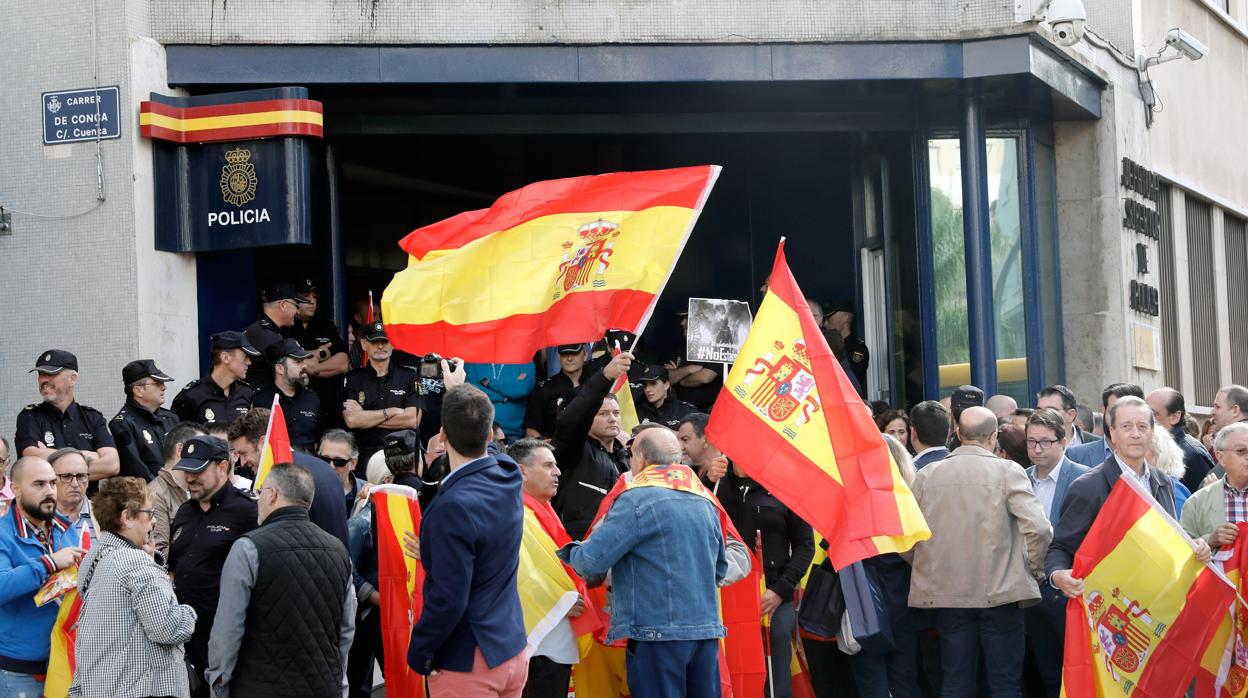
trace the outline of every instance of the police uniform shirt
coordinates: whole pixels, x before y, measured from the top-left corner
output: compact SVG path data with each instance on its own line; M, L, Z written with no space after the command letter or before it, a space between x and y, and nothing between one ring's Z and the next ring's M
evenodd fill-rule
M329 356L347 351L347 347L341 335L333 323L318 314L312 318L305 327L297 320L292 326L279 330L285 338L294 338L307 351L317 353L320 347L329 344ZM267 317L256 322L267 321Z
M713 363L694 361L680 362L680 366L689 365L694 365L709 369L716 374L715 378L705 385L693 386L687 386L672 384L678 398L691 404L703 411L708 413L718 396L723 384L724 365L720 363Z
M637 415L642 423L650 422L662 424L673 430L677 430L682 419L687 415L698 411L696 407L691 404L676 398L670 389L661 408L656 408L650 403L645 400L643 392L640 401L634 395Z
M153 413L130 398L108 425L117 445L120 459L120 476L142 477L149 482L156 477L164 464L163 452L166 434L180 420L175 413L160 406Z
M553 437L557 417L562 408L572 400L577 388L566 374L561 371L553 376L539 383L528 399L523 427L535 429L545 437ZM582 378L591 375L583 371Z
M246 328L245 335L251 345L260 352L259 356L251 357L251 362L245 379L253 386L262 384L272 379L273 371L273 365L265 358L267 347L284 339L281 328L266 315L261 313L257 320Z
M231 385L229 395L224 391L209 374L201 379L191 381L178 393L172 404L172 410L181 420L192 421L206 425L219 422L228 423L246 414L251 404L254 388L245 381L238 380Z
M92 452L105 447L115 447L115 442L104 417L99 411L73 401L64 413L50 403L44 402L28 405L18 415L16 423L15 448L19 456L27 448L40 446L52 449L71 447Z
M378 377L371 363L349 372L345 375L343 400L355 400L366 410L380 410L384 408L402 409L408 407L424 408L418 387L418 374L413 370L397 365L392 361L386 376ZM395 430L379 427L352 430L356 436L362 460L381 447L383 437Z
M864 341L854 334L850 334L845 340L845 356L860 386L865 392L869 363L869 352Z
M258 389L254 394L252 400L252 407L271 409L274 395L279 395L279 403L284 415L292 447L309 453L313 453L318 435L318 423L321 404L320 399L316 392L308 388L301 388L292 396L288 396L278 390L275 384L270 383Z
M202 508L199 501L192 499L183 503L176 512L170 525L169 571L174 574L178 600L193 607L200 616L197 628L202 627L205 620L209 629L217 605L222 568L231 547L238 538L257 527L258 506L254 496L239 490L227 481L211 499L207 512Z

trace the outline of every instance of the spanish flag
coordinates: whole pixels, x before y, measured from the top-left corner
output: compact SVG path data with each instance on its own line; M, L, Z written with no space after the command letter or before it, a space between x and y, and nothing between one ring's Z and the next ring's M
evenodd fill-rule
M1083 597L1069 601L1067 611L1062 695L1074 698L1097 696L1130 696L1166 698L1182 695L1190 683L1207 648L1235 596L1235 590L1218 571L1195 560L1191 541L1134 478L1123 476L1115 485L1075 556L1072 575L1085 581Z
M399 244L410 256L408 268L396 274L382 296L382 309L389 337L396 347L414 353L434 352L472 362L525 363L542 347L596 340L610 328L640 332L670 275L718 175L718 165L601 175L537 182L503 196L488 209L467 212L411 232Z
M1234 544L1228 549L1224 548L1215 559L1224 558L1222 562L1224 575L1238 590L1238 596L1233 602L1229 613L1223 615L1221 623L1201 661L1201 668L1197 674L1196 698L1241 698L1248 694L1248 608L1243 600L1248 591L1244 571L1248 564L1248 523L1238 523L1239 533Z
M857 561L884 553L905 551L932 535L911 492L903 480L871 415L831 352L788 266L781 241L771 275L769 288L749 334L715 404L707 429L708 439L829 541L829 558L838 570Z
M279 395L275 394L272 404L264 442L261 447L260 460L253 485L254 491L259 491L273 466L278 463L288 463L293 462L293 454L285 418L279 402Z
M378 590L381 597L381 630L384 655L391 660L384 663L384 677L387 695L399 698L425 698L425 679L409 667L406 661L414 620L421 615L424 571L420 562L405 555L403 549L404 533L418 535L421 517L416 490L409 487L389 484L373 487L368 494L373 504L377 541L378 567Z
M51 633L50 653L44 691L45 698L62 698L67 695L74 677L76 662L75 650L77 625L81 611L83 601L76 587L63 595L59 601L60 607ZM83 526L79 546L87 550L91 549L92 537L88 528Z

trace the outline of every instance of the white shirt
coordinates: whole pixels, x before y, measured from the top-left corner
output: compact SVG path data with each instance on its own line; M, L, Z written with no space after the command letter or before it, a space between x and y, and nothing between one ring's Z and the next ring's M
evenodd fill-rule
M1042 504L1044 515L1049 518L1056 493L1056 489L1062 466L1062 462L1061 461L1043 478L1037 477L1034 473L1031 477L1034 492Z
M1142 474L1137 476L1134 470L1121 459L1115 451L1114 457L1120 467L1123 475L1132 477L1145 486L1146 490L1151 491L1150 487L1151 471L1149 464L1145 462Z
M1073 427L1075 426L1070 424L1070 436L1067 445L1068 449L1072 447L1080 445L1083 443L1080 436L1081 432Z

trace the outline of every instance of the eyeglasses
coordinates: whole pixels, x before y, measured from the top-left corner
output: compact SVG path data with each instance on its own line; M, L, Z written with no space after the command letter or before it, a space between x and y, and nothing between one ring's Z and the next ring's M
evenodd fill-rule
M164 383L157 381L149 381L147 382L140 382L133 384L133 387L155 387L153 386L163 387Z
M1058 440L1050 439L1026 439L1026 444L1027 448L1042 451L1046 451L1059 441Z
M81 483L85 483L89 481L89 474L85 473L79 474L63 474L57 476L61 483L68 484L76 480Z
M141 508L135 512L138 513L146 514L150 517L154 517L154 513L155 513L153 508Z
M343 467L349 464L351 460L350 458L338 458L327 456L322 454L318 454L320 458L330 463L335 467Z

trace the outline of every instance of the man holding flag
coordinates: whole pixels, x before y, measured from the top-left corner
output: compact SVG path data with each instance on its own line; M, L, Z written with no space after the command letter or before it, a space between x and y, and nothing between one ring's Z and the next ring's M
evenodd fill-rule
M729 569L717 504L688 467L681 464L682 451L673 431L656 427L639 432L633 441L630 465L634 481L619 495L586 542L573 542L560 549L559 556L583 577L613 574L613 608L607 643L628 637L627 671L631 695L649 697L717 697L722 695L718 662L718 640L727 634L719 614L716 590L725 580ZM656 594L666 594L680 588L680 603L655 603Z

